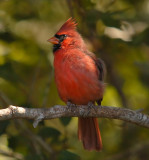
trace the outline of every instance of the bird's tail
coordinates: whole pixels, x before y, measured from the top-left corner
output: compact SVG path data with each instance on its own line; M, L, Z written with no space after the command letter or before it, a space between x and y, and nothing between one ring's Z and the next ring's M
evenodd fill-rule
M79 141L80 139L83 143L84 149L89 150L93 150L100 151L102 148L102 142L99 128L97 118L79 118L78 121L78 135Z

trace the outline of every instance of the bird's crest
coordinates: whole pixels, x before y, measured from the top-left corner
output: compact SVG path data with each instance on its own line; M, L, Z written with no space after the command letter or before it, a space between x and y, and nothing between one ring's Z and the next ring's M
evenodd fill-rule
M75 30L77 25L76 20L71 17L71 18L68 19L61 27L57 33L59 33L71 30Z

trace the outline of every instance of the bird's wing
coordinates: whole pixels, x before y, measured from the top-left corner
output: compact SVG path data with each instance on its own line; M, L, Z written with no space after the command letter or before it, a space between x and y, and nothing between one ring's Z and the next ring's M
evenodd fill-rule
M87 51L84 53L91 57L94 61L97 68L99 72L99 79L100 81L104 81L104 80L106 73L106 69L105 64L102 59L96 57L94 53Z
M99 80L103 81L105 77L106 71L105 65L103 61L104 60L99 59L101 58L97 58L95 59L94 60L96 65L99 71Z

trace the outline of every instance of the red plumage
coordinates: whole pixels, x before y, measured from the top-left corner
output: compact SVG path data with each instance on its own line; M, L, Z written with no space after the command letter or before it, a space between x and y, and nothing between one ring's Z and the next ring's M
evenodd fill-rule
M71 30L76 30L76 28L77 24L75 20L71 18L69 18L61 27L57 33L58 34L62 34L62 32L68 32L69 30L73 31Z
M99 59L97 59L95 55L87 50L86 46L80 34L76 31L76 27L77 23L71 18L65 22L55 36L48 40L50 42L54 44L54 60L55 80L58 91L61 98L65 103L70 102L79 105L86 105L90 102L96 102L100 103L103 97L104 87L103 79L104 75L104 66L103 62ZM101 150L102 146L101 138L97 120L97 118L79 118L78 127L78 135L79 139L83 142L84 148L88 150L97 150L97 151Z

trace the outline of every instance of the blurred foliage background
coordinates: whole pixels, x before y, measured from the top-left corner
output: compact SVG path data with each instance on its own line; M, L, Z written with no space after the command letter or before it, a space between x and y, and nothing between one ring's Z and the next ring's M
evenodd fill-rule
M107 85L104 98L102 105L125 107L135 110L143 108L145 113L149 114L149 18L149 0L50 0L0 0L0 108L6 108L9 104L27 107L50 107L56 104L63 104L58 95L54 81L53 70L53 59L52 46L47 41L69 17L74 17L78 22L78 30L82 35L87 44L89 49L95 53L105 61L107 68L107 76L106 81ZM149 160L149 130L132 124L124 123L123 121L103 119L99 119L99 123L103 142L103 149L100 153L95 151L89 152L84 150L81 143L77 140L77 118L64 118L60 119L48 120L40 123L35 130L32 125L32 121L26 120L13 120L0 122L0 160L7 160L78 160L82 159L89 160L97 159L108 160Z

